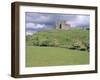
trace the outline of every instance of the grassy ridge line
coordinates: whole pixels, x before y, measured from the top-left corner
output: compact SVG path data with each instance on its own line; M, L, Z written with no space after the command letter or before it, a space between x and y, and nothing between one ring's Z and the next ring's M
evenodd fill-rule
M40 40L41 39L48 37L50 39L57 39L61 42L67 43L65 41L69 42L74 40L73 39L75 39L75 40L78 39L83 41L83 40L87 41L88 39L88 34L89 34L87 30L77 29L75 30L53 30L41 32L38 32L38 34L33 35L33 39L35 36L38 36Z

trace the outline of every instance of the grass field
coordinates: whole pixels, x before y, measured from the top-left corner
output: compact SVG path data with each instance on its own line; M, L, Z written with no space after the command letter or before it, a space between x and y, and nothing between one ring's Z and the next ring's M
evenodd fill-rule
M85 64L89 64L89 56L88 51L84 51L74 50L62 48L56 47L46 47L32 46L26 46L26 67L30 67L41 66L53 66L68 65L76 65Z

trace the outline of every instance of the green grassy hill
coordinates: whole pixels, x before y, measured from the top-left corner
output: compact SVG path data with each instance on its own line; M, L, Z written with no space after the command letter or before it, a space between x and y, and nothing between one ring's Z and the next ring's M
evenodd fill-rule
M89 39L89 30L77 29L73 29L69 30L51 30L38 32L34 34L31 36L26 36L26 67L44 66L52 66L69 65L76 65L85 64L89 64L89 54L88 49L89 45L88 47Z
M61 47L73 49L87 50L89 46L89 30L79 29L71 29L69 30L53 30L43 31L37 32L37 33L32 35L31 37L27 36L26 39L26 44L29 46L48 46L52 47L50 46L57 47Z

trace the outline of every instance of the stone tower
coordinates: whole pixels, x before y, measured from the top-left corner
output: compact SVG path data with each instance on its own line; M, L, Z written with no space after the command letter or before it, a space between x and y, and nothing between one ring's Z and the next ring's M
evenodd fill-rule
M56 29L62 29L66 30L70 29L71 25L67 23L68 22L64 20L60 20L56 22Z

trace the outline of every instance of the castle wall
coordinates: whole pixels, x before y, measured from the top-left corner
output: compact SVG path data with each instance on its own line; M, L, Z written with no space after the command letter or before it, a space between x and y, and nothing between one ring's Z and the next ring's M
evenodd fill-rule
M62 29L66 30L70 29L71 25L70 27L70 24L66 24L66 21L62 20L64 21L57 21L56 25L56 29Z

